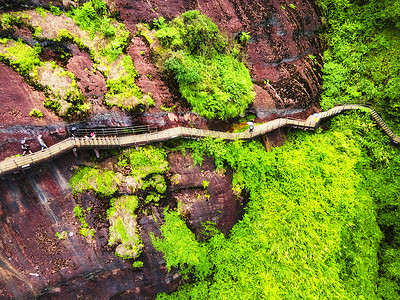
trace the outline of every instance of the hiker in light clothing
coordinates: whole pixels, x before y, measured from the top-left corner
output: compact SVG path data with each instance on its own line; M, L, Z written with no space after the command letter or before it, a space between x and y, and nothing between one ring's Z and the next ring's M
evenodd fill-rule
M249 132L253 132L254 128L254 123L251 121L250 121L246 123L248 124L246 125L249 125Z
M45 148L48 148L44 141L43 142L42 135L38 135L37 139L42 149L41 151L43 152Z

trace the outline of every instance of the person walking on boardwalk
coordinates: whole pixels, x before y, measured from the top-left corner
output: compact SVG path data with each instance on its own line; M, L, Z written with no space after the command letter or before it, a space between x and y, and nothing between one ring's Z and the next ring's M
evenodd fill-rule
M42 135L38 135L38 136L37 138L40 145L42 149L41 151L43 152L45 148L48 148L44 141L43 142Z
M253 132L254 128L254 123L251 121L250 121L245 124L249 125L249 132Z
M22 157L23 156L25 156L25 154L28 150L31 155L32 153L31 149L30 151L30 146L26 144L26 140L24 138L21 142L21 147L23 151Z
M73 138L76 138L76 127L74 126L70 129L70 133Z

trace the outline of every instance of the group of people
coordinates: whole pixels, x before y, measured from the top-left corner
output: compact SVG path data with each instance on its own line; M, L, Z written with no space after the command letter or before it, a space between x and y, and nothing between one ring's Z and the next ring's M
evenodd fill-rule
M21 147L23 151L23 157L28 151L31 155L32 153L32 152L30 148L30 145L26 143L26 139L24 138L21 142ZM38 135L37 138L38 141L40 146L41 146L41 151L44 151L44 149L48 148L44 141L42 137L42 135Z

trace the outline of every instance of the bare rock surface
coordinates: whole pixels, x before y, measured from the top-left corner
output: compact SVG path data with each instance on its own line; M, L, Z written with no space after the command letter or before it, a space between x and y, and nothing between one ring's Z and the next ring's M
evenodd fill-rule
M203 230L202 223L209 221L215 223L217 229L227 235L235 223L236 223L242 212L241 206L243 201L242 197L237 197L233 194L232 187L232 174L230 170L215 170L214 162L213 158L205 157L201 166L198 165L194 166L193 159L189 154L183 156L177 153L172 153L168 158L170 165L170 170L172 174L171 181L172 196L177 200L179 209L187 219L190 227L199 238L203 238L201 232Z

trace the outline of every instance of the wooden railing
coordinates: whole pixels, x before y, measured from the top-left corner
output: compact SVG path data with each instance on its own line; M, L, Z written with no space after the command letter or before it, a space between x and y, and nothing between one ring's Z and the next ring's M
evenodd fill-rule
M24 156L6 159L0 163L0 176L26 169L34 165L50 160L67 152L73 149L94 149L124 147L128 147L179 138L202 138L206 137L219 138L225 140L247 139L252 139L282 127L290 127L314 130L318 127L321 120L332 117L346 111L360 109L370 111L373 119L389 137L393 143L399 144L400 140L385 123L379 115L371 108L360 105L341 105L321 113L317 116L313 115L304 120L297 120L290 118L280 118L255 126L253 132L232 133L181 127L177 127L157 132L148 127L146 129L147 133L139 134L134 134L135 132L128 134L121 127L121 132L117 136L114 131L109 135L99 134L97 131L95 138L83 137L69 138L48 148L43 152L37 152ZM102 133L107 132L105 128Z

